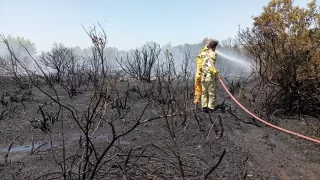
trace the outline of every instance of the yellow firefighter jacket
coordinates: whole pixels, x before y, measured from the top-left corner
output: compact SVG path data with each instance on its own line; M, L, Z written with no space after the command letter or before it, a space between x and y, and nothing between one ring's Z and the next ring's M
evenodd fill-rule
M204 80L209 80L218 75L219 71L212 67L210 60L213 61L214 64L216 60L216 53L212 51L207 51L209 50L206 46L202 49L201 49L196 58L196 63L197 69L196 67L195 86L195 95L194 102L195 104L199 103L202 91L202 85L201 81ZM210 59L207 58L210 57Z

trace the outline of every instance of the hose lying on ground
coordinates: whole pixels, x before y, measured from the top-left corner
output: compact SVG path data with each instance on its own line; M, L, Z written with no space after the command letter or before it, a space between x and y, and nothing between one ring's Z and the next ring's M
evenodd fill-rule
M280 127L274 125L258 117L254 114L252 113L247 109L240 103L239 103L229 91L225 84L223 82L221 78L219 78L219 80L221 84L224 89L237 105L243 109L243 110L256 119L261 122L271 127L281 131L285 132L289 134L294 135L299 137L313 142L316 143L320 144L320 140L314 139L310 137L299 134L286 129L284 129Z

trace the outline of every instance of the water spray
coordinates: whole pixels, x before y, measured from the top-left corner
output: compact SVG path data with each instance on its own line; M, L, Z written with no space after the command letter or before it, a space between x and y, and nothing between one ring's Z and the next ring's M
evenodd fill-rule
M227 55L223 53L219 50L216 50L216 53L221 56L227 59L238 63L250 68L250 63L246 61L239 58L235 58Z

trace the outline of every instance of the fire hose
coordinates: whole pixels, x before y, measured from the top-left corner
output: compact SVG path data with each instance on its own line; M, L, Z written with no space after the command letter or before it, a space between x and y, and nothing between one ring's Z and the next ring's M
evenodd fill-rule
M315 139L307 136L302 135L298 133L293 132L289 130L279 127L268 122L260 118L256 115L251 112L247 109L240 103L238 102L234 96L230 93L228 89L220 77L219 80L222 86L227 93L232 99L239 107L250 115L254 118L263 123L266 124L266 125L289 134L300 137L301 138L320 144L320 140Z

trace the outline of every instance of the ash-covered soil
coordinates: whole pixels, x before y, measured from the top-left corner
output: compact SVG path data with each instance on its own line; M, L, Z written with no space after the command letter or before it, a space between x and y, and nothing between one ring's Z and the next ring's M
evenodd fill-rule
M296 180L301 179L320 180L320 145L273 129L253 120L250 116L236 106L219 85L217 96L217 105L225 104L210 114L206 114L192 105L192 83L187 86L183 83L171 87L175 90L175 98L165 96L150 98L146 94L157 87L150 88L146 83L130 82L119 82L110 98L113 103L107 104L106 113L104 117L95 121L90 132L90 141L95 148L89 150L97 156L101 155L113 139L112 127L108 124L112 121L115 133L120 134L135 126L137 121L142 122L129 133L115 141L103 158L104 163L100 165L96 179L183 179L247 179L292 179ZM67 110L62 110L62 116L57 117L53 116L58 110L58 106L44 94L34 87L30 90L18 91L15 86L2 79L1 84L2 104L0 108L0 179L63 179L62 174L64 168L68 173L67 179L78 179L82 177L79 168L87 148L83 146L85 137L76 122ZM282 127L320 140L320 120L312 117L273 117L273 122ZM61 87L57 86L60 100L72 107L81 126L85 126L85 116L93 91L91 86L83 87L82 93L71 98ZM254 107L249 104L249 91L245 91L245 98L241 98L240 102L253 111ZM42 111L49 117L43 126ZM96 162L94 154L91 162ZM46 87L42 87L47 91L53 93Z

